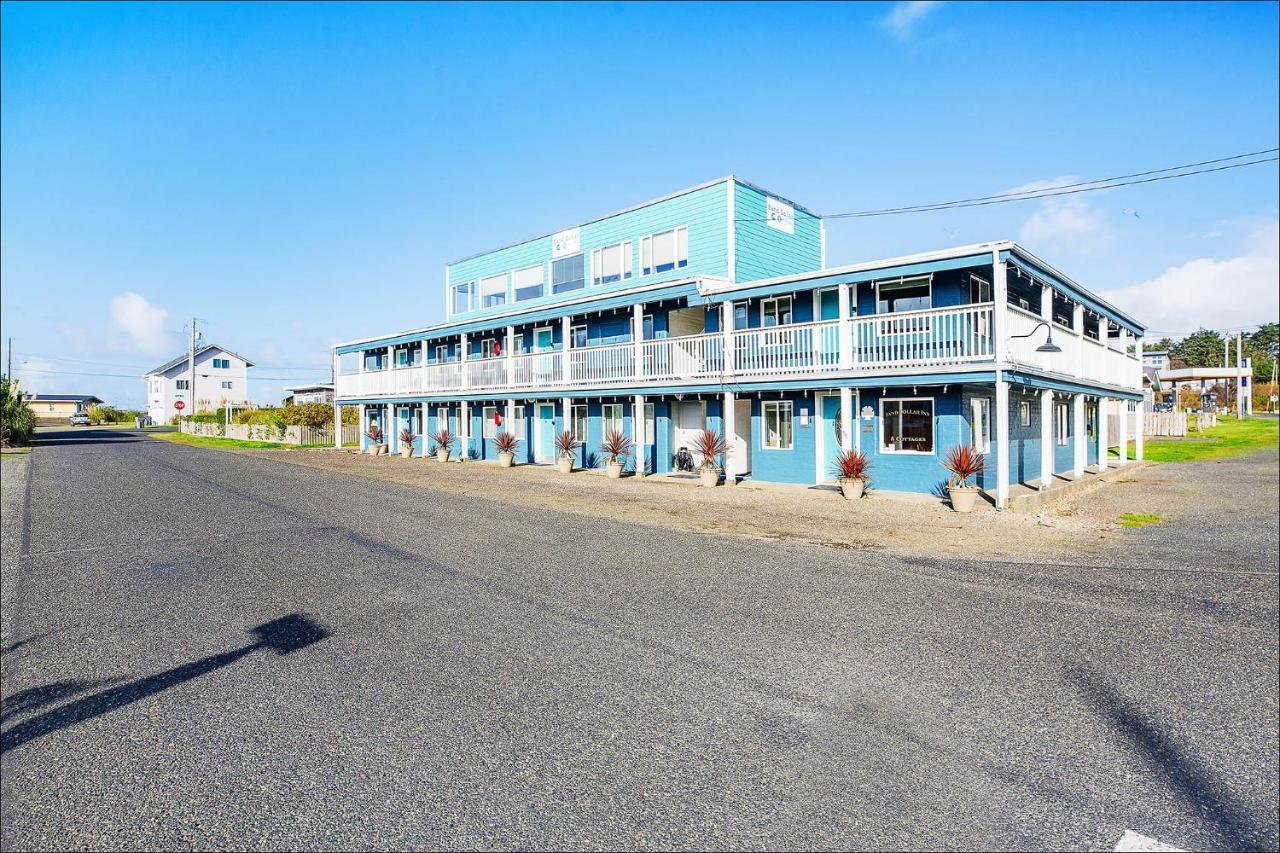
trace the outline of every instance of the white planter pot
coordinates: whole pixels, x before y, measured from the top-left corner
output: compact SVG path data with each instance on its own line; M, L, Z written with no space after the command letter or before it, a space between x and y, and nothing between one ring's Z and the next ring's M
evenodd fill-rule
M449 462L450 453L448 449L442 449L437 449L436 458L439 462Z
M412 457L414 448L412 444L408 444L401 448L401 454L403 458L408 459Z
M968 513L973 511L978 494L979 489L971 487L959 487L951 486L947 488L953 510L960 513Z
M865 488L865 481L859 478L850 479L845 478L840 480L840 486L842 493L846 500L853 501L860 499L863 496Z
M702 487L714 487L718 485L720 475L718 470L709 468L702 468L700 471L700 483Z
M606 470L607 476L612 479L617 479L621 478L623 466L620 462L612 462L607 463Z
M500 467L509 468L513 466L515 454L510 452L503 452L498 454L498 458Z
M385 444L378 444L375 454L379 456L388 453L388 446Z
M557 465L558 469L561 474L567 474L572 473L574 461L571 457L566 457L562 456L557 461Z

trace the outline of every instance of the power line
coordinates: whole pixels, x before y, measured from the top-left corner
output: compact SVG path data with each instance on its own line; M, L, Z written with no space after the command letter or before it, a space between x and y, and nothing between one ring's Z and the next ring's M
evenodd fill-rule
M19 366L19 372L24 372L59 375L96 377L138 379L143 378L136 374L97 373L88 372L62 371L41 369ZM261 376L248 376L247 381L281 381L298 382L303 381L303 377ZM327 379L317 381L327 383Z

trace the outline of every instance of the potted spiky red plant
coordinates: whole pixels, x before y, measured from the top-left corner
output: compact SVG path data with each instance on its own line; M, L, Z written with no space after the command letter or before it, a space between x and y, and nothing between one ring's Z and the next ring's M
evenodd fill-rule
M573 469L575 449L580 445L572 432L566 431L559 434L554 441L559 452L557 466L560 473L565 474L571 473Z
M452 433L446 428L442 428L431 438L435 444L435 456L439 462L448 462L450 455L450 449L456 440Z
M850 501L857 500L863 496L866 484L869 480L868 471L870 464L865 454L857 450L849 450L840 452L835 461L835 470L843 496Z
M498 455L500 466L506 468L512 467L519 442L517 438L510 432L504 430L499 432L492 440Z
M403 458L408 459L412 457L414 450L414 442L417 437L410 428L401 428L399 435L400 447L400 451Z
M374 424L368 428L366 434L369 440L367 451L370 455L381 455L386 449L382 431L378 425Z
M977 487L969 484L971 478L983 472L985 465L985 457L970 445L959 445L951 448L942 464L951 474L947 488L953 510L962 513L967 513L973 510L979 490Z
M714 487L718 484L720 476L720 469L717 463L717 458L728 453L729 449L727 442L721 434L709 429L703 429L693 438L693 450L701 456L700 473L701 486L706 487Z
M623 466L623 460L630 455L634 446L634 442L618 430L613 430L606 436L600 450L606 455L606 470L608 478L617 479L621 477Z

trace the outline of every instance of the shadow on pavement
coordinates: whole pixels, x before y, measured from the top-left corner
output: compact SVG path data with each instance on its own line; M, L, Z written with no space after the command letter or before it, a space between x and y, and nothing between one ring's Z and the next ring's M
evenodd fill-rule
M193 661L165 671L103 690L25 720L0 733L0 755L47 734L68 728L86 720L94 718L231 664L259 649L269 649L280 655L286 655L322 640L329 636L329 631L305 615L292 613L250 629L258 639L239 648ZM21 692L35 696L43 695L42 691L55 691L81 682L61 682Z
M65 428L67 429L43 430L35 433L32 439L33 446L63 446L93 444L119 444L136 442L146 440L145 435L131 430L83 428Z
M1157 772L1173 792L1187 803L1191 812L1209 822L1229 849L1262 849L1266 834L1244 809L1231 801L1229 790L1213 779L1208 770L1181 749L1167 732L1162 731L1156 722L1135 705L1129 703L1099 676L1082 666L1067 668L1065 676L1087 703L1117 731L1151 769Z
M119 678L93 681L75 680L55 682L19 691L3 699L3 709L0 713L0 724L17 715L26 714L85 691L117 683Z

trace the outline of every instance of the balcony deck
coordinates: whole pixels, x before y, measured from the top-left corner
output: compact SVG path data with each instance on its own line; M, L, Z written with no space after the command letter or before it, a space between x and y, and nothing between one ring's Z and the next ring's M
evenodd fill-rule
M811 378L892 371L905 368L929 369L995 362L994 304L979 304L852 318L847 325L851 339L847 364L841 364L840 320L733 331L728 336L712 333L505 356L338 375L335 395L345 399L481 392L548 391L571 387L609 388L782 377ZM1053 334L1064 352L1051 355L1036 352L1033 339L1009 340L1009 362L1107 384L1130 387L1141 377L1133 356L1056 325ZM1009 306L1009 335L1022 334L1040 321L1039 317Z

